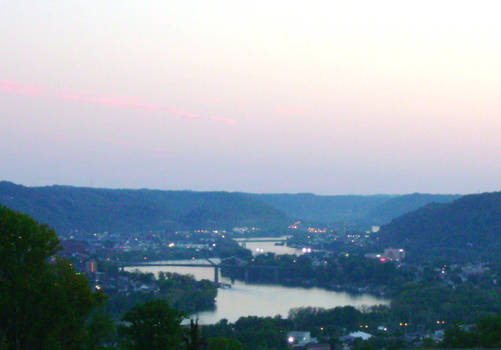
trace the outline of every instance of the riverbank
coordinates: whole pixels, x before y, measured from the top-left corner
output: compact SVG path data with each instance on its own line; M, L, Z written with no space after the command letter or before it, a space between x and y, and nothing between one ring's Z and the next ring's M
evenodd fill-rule
M272 284L251 284L237 280L232 284L232 288L218 290L215 302L216 309L192 314L191 316L199 318L200 324L212 324L224 319L234 322L243 316L273 317L277 315L287 316L290 310L299 307L308 307L331 308L339 306L352 306L357 307L389 304L389 300L365 293L350 293L309 286L288 286ZM190 274L197 280L207 279L212 281L214 277L214 268L203 267L154 266L154 265L136 267L141 271L157 274L161 272L172 272L180 274ZM219 280L224 283L231 283L231 279L219 274Z
M306 288L321 288L329 291L340 292L356 295L369 294L383 298L390 298L393 294L395 292L386 286L379 285L375 286L370 285L364 286L342 284L338 284L334 282L322 282L315 280L307 280L283 279L277 283L270 281L259 281L251 280L247 282L249 283L257 285L264 285L275 284L286 287L295 288L293 287ZM245 280L230 275L226 275L223 271L222 275L230 280L238 281L244 283Z

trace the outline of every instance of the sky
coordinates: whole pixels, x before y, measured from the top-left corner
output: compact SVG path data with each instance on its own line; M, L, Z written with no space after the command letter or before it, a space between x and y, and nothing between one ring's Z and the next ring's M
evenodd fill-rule
M311 192L320 194L429 193L472 193L501 190L501 4L497 1L292 1L276 1L55 0L0 0L0 179L30 186L57 184L98 187L215 190L258 192Z

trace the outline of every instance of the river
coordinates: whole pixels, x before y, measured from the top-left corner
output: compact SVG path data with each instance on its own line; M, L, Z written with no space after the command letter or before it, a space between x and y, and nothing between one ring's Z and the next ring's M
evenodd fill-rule
M267 253L284 254L294 254L299 255L303 254L302 250L290 247L285 244L285 240L290 236L279 236L277 237L249 238L239 238L235 239L238 243L251 251L255 255ZM276 245L277 242L281 242L282 245Z
M357 307L364 305L370 306L381 304L389 304L388 300L380 298L367 294L354 295L343 292L330 291L320 288L287 287L278 285L248 284L236 280L231 289L219 289L216 299L216 310L201 312L190 317L198 317L200 324L213 324L224 318L234 323L240 316L274 316L278 314L287 317L289 310L296 307L317 307L330 308L349 305ZM204 279L214 280L214 269L209 267L189 267L155 266L152 262L152 266L126 267L127 271L139 270L143 272L150 272L156 275L162 271L193 275L197 280ZM220 282L231 283L229 279L219 276ZM180 264L187 261L174 261ZM200 264L208 261L199 260ZM189 259L190 263L198 262ZM217 259L211 259L217 263Z

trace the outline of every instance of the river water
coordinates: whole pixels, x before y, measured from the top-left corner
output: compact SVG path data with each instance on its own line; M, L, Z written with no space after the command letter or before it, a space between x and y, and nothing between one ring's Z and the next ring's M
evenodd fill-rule
M251 251L253 255L257 255L271 252L277 254L294 254L299 255L303 254L302 250L290 247L284 244L285 240L290 236L280 236L276 237L252 238L239 238L235 239L238 243ZM282 242L283 245L276 245L277 242Z
M388 304L390 301L367 294L354 295L343 292L331 291L319 288L288 287L277 285L247 284L236 280L230 289L218 289L218 294L216 298L216 310L201 312L190 317L198 317L200 324L213 324L224 318L234 323L240 316L274 316L279 314L286 318L290 309L297 307L317 307L330 308L349 305L357 307L365 305L369 306L381 304ZM156 275L160 272L172 272L182 274L191 274L198 280L205 279L214 280L214 269L210 267L199 267L155 266L153 262L151 266L127 267L127 271L138 270L142 272L150 272ZM272 250L276 251L285 248L281 246L274 246L272 242L266 242L266 244L259 243L260 247L267 247L268 251ZM178 260L169 262L184 263L197 263L207 264L207 260ZM219 280L224 283L232 283L229 279L225 278L220 275ZM218 259L212 259L215 263L219 263ZM295 252L299 254L300 250Z

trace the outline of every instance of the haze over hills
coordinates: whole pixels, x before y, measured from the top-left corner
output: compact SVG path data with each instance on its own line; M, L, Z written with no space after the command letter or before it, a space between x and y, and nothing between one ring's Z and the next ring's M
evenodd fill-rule
M470 261L475 257L480 260L488 257L498 259L501 246L501 192L488 193L469 195L464 196L450 203L430 204L394 219L388 224L382 227L379 237L381 246L395 245L404 248L410 253L408 257L412 260L429 259L449 259L453 261Z
M417 209L431 203L447 203L452 201L461 197L461 195L425 194L418 193L408 194L409 195L394 196L383 203L371 209L366 215L367 219L379 225L389 223L392 219Z
M336 223L343 222L370 225L381 225L389 222L394 218L433 202L440 203L449 202L460 197L460 195L445 195L423 194L416 193L405 195L337 195L325 196L306 193L307 194L251 194L252 197L262 201L282 211L292 218L324 223Z
M52 226L59 232L68 232L74 229L85 232L117 231L116 232L174 229L219 228L230 229L236 226L255 226L268 229L283 228L292 220L303 220L320 223L331 223L340 222L370 224L380 224L429 202L449 201L457 197L452 195L430 195L416 194L399 196L391 195L356 196L320 196L312 194L260 194L213 192L112 189L103 189L63 186L28 187L4 181L0 183L0 204L28 214L40 221Z

